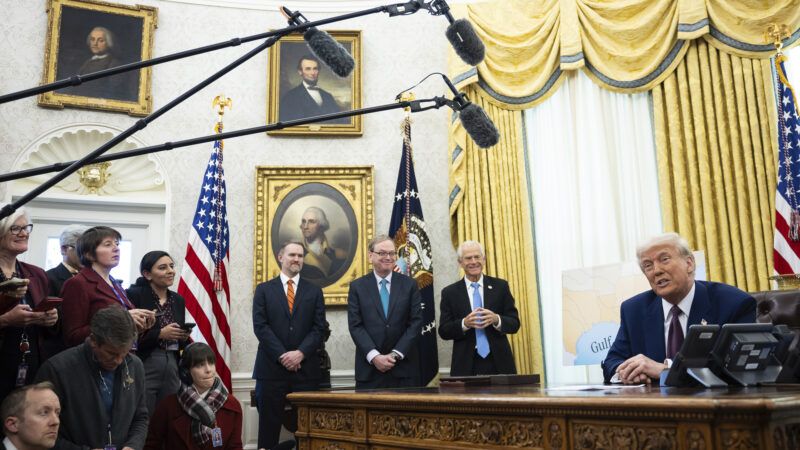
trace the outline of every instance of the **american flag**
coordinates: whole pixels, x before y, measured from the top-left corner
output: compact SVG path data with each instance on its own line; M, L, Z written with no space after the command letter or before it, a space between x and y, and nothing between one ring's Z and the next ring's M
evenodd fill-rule
M779 53L775 59L777 78L778 100L778 139L779 143L778 156L778 174L776 200L776 227L774 243L774 267L777 274L793 274L800 273L800 134L800 125L796 105L797 98L787 79L784 67L785 56Z
M231 335L228 321L230 306L230 293L227 274L229 259L229 232L226 205L226 189L223 166L223 141L216 140L206 168L194 217L189 235L185 260L182 270L177 292L185 298L187 311L197 325L193 338L207 343L215 352L217 373L230 391L232 389L230 365L231 345ZM218 122L215 128L216 133L222 133L222 123Z
M419 288L422 301L423 326L418 340L419 362L419 385L427 385L438 373L438 360L433 283L433 268L431 254L431 244L426 229L415 176L410 137L410 118L406 117L403 124L403 152L397 181L389 235L393 238L398 250L398 259L395 267L396 271L414 278Z

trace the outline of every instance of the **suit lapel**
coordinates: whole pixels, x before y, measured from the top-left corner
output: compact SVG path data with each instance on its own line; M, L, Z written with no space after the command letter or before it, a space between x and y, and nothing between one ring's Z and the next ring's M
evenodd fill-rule
M648 305L644 324L645 330L645 343L646 353L654 356L653 360L660 362L664 360L666 356L666 351L664 337L664 316L660 298L654 294L649 305Z
M470 313L473 308L471 299L465 283L463 277L459 282L457 289L459 293L459 297L462 299L459 306L461 306L466 315Z
M389 314L390 318L398 307L397 304L400 300L400 289L401 278L396 274L392 274L392 281L390 285L390 289L389 308L388 307Z
M378 313L380 317L382 317L385 322L387 321L387 317L385 313L384 313L379 291L376 277L373 271L367 275L366 283L367 281L367 290L372 298L372 302ZM390 307L391 305L391 292L393 290L390 286Z
M688 326L701 323L701 320L705 320L709 323L715 323L717 318L711 316L711 306L706 286L701 283L695 282L695 293L687 324L687 333L688 331Z
M280 305L279 306L287 317L291 317L288 307L288 299L283 289L283 285L280 276L274 279L275 282L272 285L273 295L276 300ZM294 296L297 298L297 295Z
M492 311L497 310L493 307L497 298L495 292L494 279L485 275L484 276L483 303L483 307Z

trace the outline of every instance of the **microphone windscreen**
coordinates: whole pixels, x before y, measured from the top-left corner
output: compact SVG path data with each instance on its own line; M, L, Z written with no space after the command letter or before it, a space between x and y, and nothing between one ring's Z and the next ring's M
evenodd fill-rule
M311 27L305 32L304 37L308 45L314 54L339 77L345 77L349 75L354 68L355 64L354 60L344 47L334 39L331 35L324 31Z
M446 36L449 41L460 58L468 64L474 66L483 61L485 54L485 47L472 26L470 22L465 19L458 19L448 26L446 30Z
M470 103L461 110L459 116L463 126L466 131L477 145L482 148L488 148L493 146L499 142L499 132L491 120L482 108L472 103Z

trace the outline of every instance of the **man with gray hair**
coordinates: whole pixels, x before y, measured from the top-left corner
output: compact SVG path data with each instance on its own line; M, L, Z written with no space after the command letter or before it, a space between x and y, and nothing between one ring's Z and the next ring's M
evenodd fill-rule
M37 381L51 381L61 401L62 413L57 448L114 448L122 450L143 448L148 429L148 414L145 392L145 378L143 364L138 358L129 353L137 334L133 320L127 311L118 306L111 306L100 310L92 317L90 327L91 333L84 343L66 350L50 359L42 366L37 375Z
M410 387L419 385L418 353L416 344L420 336L423 319L421 307L421 297L415 280L394 270L397 256L394 242L388 235L378 235L368 243L369 259L373 267L373 271L351 282L348 294L348 320L349 330L356 347L355 362L356 389Z
M49 283L49 295L59 297L64 282L74 276L82 267L79 256L76 252L76 244L78 239L88 227L84 225L73 224L64 228L60 235L60 248L62 256L62 262L57 266L51 269L46 272Z
M497 374L516 374L516 369L511 348L506 335L516 333L520 327L519 316L507 280L486 276L483 272L486 259L484 249L480 243L468 240L459 245L457 251L458 261L465 273L465 277L444 288L441 293L439 334L442 339L454 340L450 372L451 376L490 375Z
M652 288L623 302L620 308L620 326L617 336L602 365L606 382L621 382L627 384L649 383L672 365L672 360L680 348L689 326L696 324L755 323L756 300L747 293L727 284L695 280L695 260L685 239L675 233L666 233L647 240L637 248L638 263Z
M25 386L11 392L0 404L0 417L5 438L0 443L0 450L41 450L53 448L57 439L60 421L59 417L61 408L58 397L54 391L53 385L49 381Z

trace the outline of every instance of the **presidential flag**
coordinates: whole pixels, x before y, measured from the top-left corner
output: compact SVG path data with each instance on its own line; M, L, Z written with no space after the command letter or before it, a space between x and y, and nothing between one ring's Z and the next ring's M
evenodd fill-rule
M397 181L389 235L393 238L398 251L396 270L415 279L420 290L422 301L423 324L420 338L418 340L419 364L419 377L420 385L427 385L438 373L438 354L437 350L435 312L433 288L433 270L430 241L427 233L415 176L410 138L410 118L406 117L403 124L403 139L402 156Z
M216 358L216 371L230 392L232 388L230 366L231 344L231 335L228 321L230 308L230 292L227 274L229 262L229 232L226 207L226 189L223 165L223 142L219 140L214 143L212 152L204 173L199 197L189 234L185 260L178 287L178 293L186 299L187 322L195 321L197 327L192 336L195 340L206 342L214 351ZM217 134L222 132L222 123L218 122L214 129Z
M778 174L776 200L776 228L774 238L774 267L777 274L793 274L800 273L800 206L798 202L800 198L800 124L797 111L797 97L788 80L784 68L785 55L779 53L775 59L777 78L778 108Z

